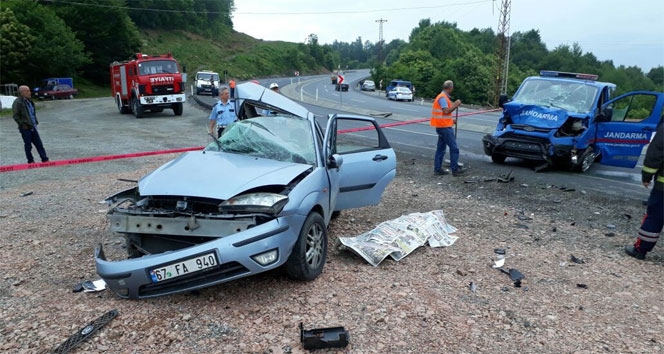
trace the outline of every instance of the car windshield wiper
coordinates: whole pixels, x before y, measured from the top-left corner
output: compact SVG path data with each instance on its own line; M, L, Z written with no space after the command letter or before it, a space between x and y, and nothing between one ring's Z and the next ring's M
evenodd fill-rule
M244 121L247 123L255 125L260 128L266 131L272 135L275 136L275 134L273 133L267 128L261 124L256 122L250 121Z
M549 106L558 108L563 109L567 109L563 107L555 104L553 102L549 102Z

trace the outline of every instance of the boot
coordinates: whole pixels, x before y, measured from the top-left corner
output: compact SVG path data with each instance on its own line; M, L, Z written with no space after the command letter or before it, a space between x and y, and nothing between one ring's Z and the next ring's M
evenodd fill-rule
M646 255L646 252L644 252L632 245L629 245L625 247L625 252L630 256L640 260L644 260Z

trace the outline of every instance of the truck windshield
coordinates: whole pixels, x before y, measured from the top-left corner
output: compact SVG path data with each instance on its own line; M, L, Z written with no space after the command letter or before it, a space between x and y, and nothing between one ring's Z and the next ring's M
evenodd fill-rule
M219 139L222 151L232 153L242 154L274 160L304 164L315 165L315 146L311 126L308 120L295 117L273 116L248 119L236 122L227 127ZM217 145L213 142L206 147L206 151L219 151Z
M576 113L586 113L592 109L599 88L580 82L573 82L553 80L532 79L525 82L512 100L522 104L553 107Z
M176 62L172 60L152 60L150 61L142 62L138 64L139 75L166 74L173 74L178 73L178 68Z
M198 80L202 80L211 81L209 80L219 81L219 77L217 74L213 74L201 73L202 74L198 74L197 78Z

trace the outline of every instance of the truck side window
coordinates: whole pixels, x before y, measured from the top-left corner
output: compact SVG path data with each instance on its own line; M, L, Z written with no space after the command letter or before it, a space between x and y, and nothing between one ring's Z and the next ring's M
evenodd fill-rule
M627 96L614 102L610 105L612 111L611 122L619 122L638 123L650 117L651 114L656 102L656 96L645 94L637 94L633 95Z

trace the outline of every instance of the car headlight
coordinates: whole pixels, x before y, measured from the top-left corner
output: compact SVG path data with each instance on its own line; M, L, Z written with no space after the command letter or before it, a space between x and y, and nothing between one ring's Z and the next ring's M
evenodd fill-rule
M280 194L260 192L258 193L251 193L239 195L223 202L219 206L219 211L224 212L246 212L267 213L275 215L281 211L288 201L288 197Z

